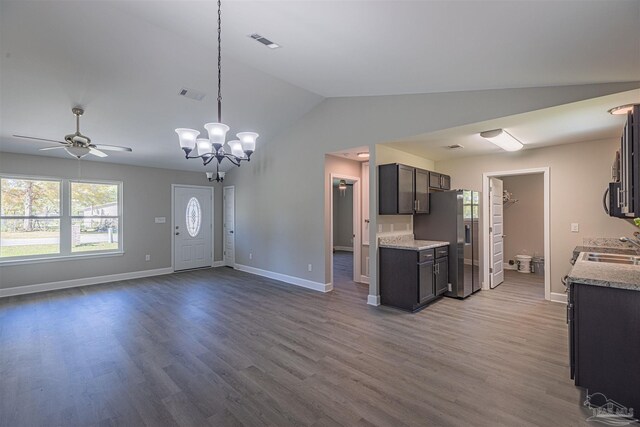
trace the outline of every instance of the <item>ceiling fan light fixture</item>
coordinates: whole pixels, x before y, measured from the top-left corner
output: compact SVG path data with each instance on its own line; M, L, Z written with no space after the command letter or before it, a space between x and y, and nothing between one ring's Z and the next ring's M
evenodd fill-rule
M485 131L480 133L480 136L486 139L495 145L501 148L506 151L516 151L521 150L524 146L521 142L514 137L505 130L503 129L495 129L493 130Z
M613 115L626 115L631 111L632 111L635 105L640 105L640 104L627 104L619 106L609 109L608 112Z
M79 159L85 156L89 153L91 149L87 147L75 146L67 146L69 147L64 147L67 152L67 153L76 158Z

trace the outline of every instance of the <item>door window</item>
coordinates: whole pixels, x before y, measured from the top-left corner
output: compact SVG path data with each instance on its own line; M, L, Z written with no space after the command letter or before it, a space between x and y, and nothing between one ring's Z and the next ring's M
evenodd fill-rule
M187 204L186 211L186 227L188 232L191 237L196 237L200 231L202 218L201 211L201 207L199 202L197 198L192 197Z

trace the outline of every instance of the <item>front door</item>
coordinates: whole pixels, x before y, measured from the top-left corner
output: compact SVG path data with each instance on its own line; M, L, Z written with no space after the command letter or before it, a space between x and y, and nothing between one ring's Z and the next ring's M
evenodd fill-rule
M503 181L497 178L490 178L490 245L490 278L491 288L494 288L504 281L504 274L503 265L504 261L503 210Z
M235 267L235 189L232 185L227 187L224 187L223 192L224 214L223 219L224 245L224 263L226 266Z
M206 267L212 267L212 188L174 186L174 193L174 271Z

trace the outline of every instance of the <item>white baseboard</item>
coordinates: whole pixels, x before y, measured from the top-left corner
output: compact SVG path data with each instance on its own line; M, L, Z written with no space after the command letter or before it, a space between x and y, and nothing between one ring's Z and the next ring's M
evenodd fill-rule
M221 267L225 266L225 262L222 260L218 261L214 261L212 267L214 268Z
M369 276L361 275L360 278L360 283L370 284L370 280Z
M556 293L552 292L550 295L550 301L555 302L567 304L567 294L565 293Z
M503 263L503 269L506 270L517 270L517 264L511 265L508 263Z
M45 283L0 289L0 297L5 297L42 292L76 287L100 284L124 280L128 280L161 275L169 274L173 273L173 268L164 268L123 273L101 276L92 277Z
M344 251L353 252L353 247L341 246L334 246L334 250L337 251Z
M333 288L333 283L327 283L325 284L283 274L257 268L239 264L235 264L235 268L238 270L257 275L277 280L294 285L322 292L330 292Z
M378 295L368 295L367 302L368 305L377 306L381 305L380 304L380 296Z

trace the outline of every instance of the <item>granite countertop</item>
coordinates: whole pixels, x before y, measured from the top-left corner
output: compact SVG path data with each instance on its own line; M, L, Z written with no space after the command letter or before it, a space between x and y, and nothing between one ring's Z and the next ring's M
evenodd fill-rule
M399 249L419 251L429 249L450 245L449 242L442 241L420 240L415 240L413 235L399 235L397 236L389 236L379 237L379 247Z
M584 254L588 252L599 253L614 253L630 255L636 255L635 251L629 249L621 248L585 247L577 247L574 252L580 252L573 267L569 273L567 279L567 283L579 283L589 285L635 290L640 290L640 265L632 265L601 262L585 261Z

